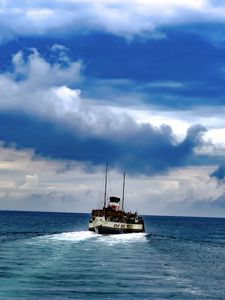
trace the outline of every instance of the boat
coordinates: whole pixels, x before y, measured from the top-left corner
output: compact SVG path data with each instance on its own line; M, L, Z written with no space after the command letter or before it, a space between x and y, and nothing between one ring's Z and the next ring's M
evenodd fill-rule
M125 171L123 177L122 201L119 197L111 196L107 200L107 190L108 168L108 164L106 164L105 180L104 203L102 209L93 209L92 211L88 229L98 234L114 234L137 233L141 233L145 232L144 221L142 217L138 216L137 212L133 213L124 211L124 202L125 180Z

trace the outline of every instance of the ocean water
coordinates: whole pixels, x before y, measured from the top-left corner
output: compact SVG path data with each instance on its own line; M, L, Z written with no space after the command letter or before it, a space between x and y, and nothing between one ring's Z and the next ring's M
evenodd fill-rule
M14 212L0 211L0 299L134 299L199 299L225 299L225 219L207 218L163 217L150 216L144 217L147 232L143 234L114 235L102 236L87 231L89 216L85 214Z

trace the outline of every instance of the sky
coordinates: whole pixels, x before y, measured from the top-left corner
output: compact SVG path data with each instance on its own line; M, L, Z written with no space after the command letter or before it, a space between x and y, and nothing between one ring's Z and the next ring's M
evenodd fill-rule
M0 210L13 210L79 212L89 212L94 208L101 207L103 200L105 163L109 163L108 195L122 196L122 174L126 170L125 208L147 215L169 215L225 217L225 11L225 0L219 0L66 0L26 1L0 0Z

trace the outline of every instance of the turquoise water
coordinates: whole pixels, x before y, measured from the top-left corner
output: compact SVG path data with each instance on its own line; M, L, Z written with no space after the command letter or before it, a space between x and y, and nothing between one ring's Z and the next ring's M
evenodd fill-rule
M41 213L23 212L2 212L0 214L0 299L126 299L225 299L225 219L202 218L163 217L144 216L147 233L143 234L116 235L100 236L87 231L89 215L85 214Z

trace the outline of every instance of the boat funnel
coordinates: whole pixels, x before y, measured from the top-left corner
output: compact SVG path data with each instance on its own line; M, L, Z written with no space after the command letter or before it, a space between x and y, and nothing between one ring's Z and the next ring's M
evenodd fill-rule
M120 207L120 198L116 197L110 197L109 202L109 206L114 210L118 210Z

